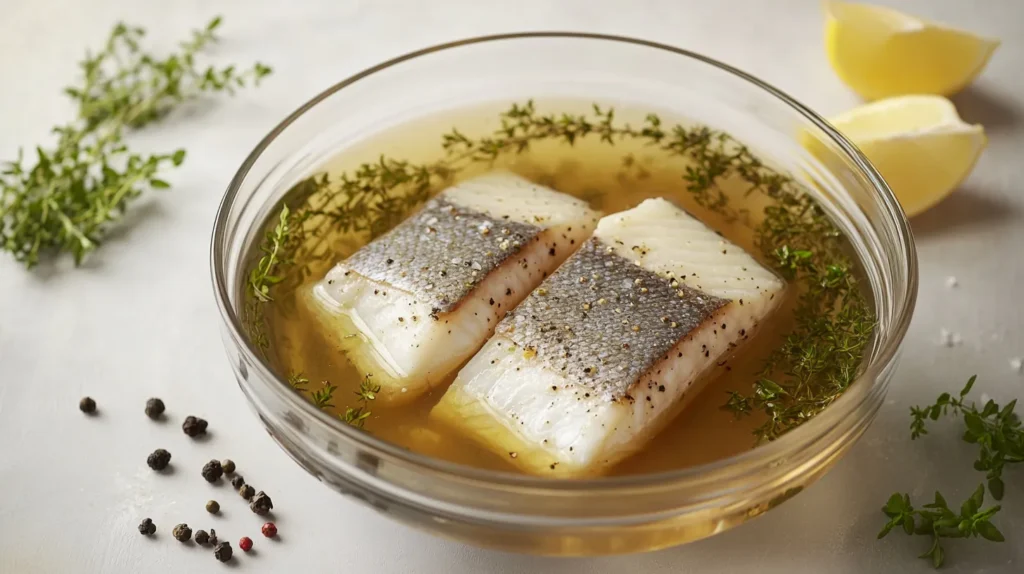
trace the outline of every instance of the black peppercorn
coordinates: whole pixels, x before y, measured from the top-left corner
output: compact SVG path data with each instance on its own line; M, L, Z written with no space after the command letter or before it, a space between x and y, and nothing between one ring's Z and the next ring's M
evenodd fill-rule
M235 464L231 459L226 459L220 462L223 469L224 473L229 474L233 474L236 468Z
M255 494L254 488L249 485L245 484L239 489L240 496L247 500L251 500Z
M172 531L172 536L180 542L187 542L191 538L192 534L192 530L186 524L182 523L175 526Z
M154 523L150 518L144 518L138 527L139 532L144 535L148 536L153 534L157 531Z
M218 541L218 540L215 529L211 528L209 532L209 544L215 546L217 545Z
M209 535L206 531L202 530L198 530L195 534L195 541L197 544L204 545L208 544L210 539Z
M212 460L204 465L201 474L206 481L212 483L217 481L223 474L222 464L216 460Z
M206 433L208 423L203 419L189 415L185 420L182 426L183 432L187 435L194 438L195 437Z
M155 449L147 458L147 465L154 470L161 471L167 467L171 459L171 455L166 449Z
M220 509L219 503L215 500L211 500L207 502L205 507L208 512L214 514L218 513Z
M158 398L150 398L146 403L145 412L148 417L155 420L159 418L165 412L165 406L162 400Z
M90 397L84 397L80 400L79 407L81 411L87 414L91 414L95 412L96 408L96 402Z
M227 542L223 542L216 545L216 548L214 554L217 559L222 562L227 562L231 560L233 551L229 543Z
M263 516L270 512L273 508L273 504L270 497L260 490L255 496L250 503L250 509L258 515Z
M245 484L244 478L240 475L235 475L232 479L231 483L233 488L238 489L242 488Z

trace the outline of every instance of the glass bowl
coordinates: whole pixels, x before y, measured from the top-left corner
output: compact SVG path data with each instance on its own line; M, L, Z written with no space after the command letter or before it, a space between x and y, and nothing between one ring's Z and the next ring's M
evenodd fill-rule
M774 87L740 71L700 55L664 45L628 38L578 33L523 33L475 38L424 49L375 66L333 86L290 115L257 146L238 171L224 197L212 233L212 270L226 348L241 388L274 440L302 467L328 485L396 519L431 532L480 545L521 552L555 555L598 555L654 550L709 536L746 521L783 502L823 475L865 431L883 402L912 313L917 289L916 253L906 219L891 191L863 155L819 116ZM247 255L262 233L261 226L289 188L345 148L390 126L440 110L498 100L519 101L538 96L575 98L666 111L727 132L759 152L762 158L801 181L847 234L864 265L878 320L876 336L866 351L862 374L843 396L819 416L773 442L725 460L667 473L587 480L562 481L475 469L419 455L348 426L315 408L272 371L245 334L241 319Z

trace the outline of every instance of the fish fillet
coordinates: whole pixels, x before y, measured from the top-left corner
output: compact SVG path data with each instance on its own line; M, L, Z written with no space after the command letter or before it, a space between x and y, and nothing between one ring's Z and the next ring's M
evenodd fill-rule
M362 373L372 375L381 388L378 401L396 404L410 401L446 379L488 339L499 320L588 238L600 216L582 201L503 171L465 181L442 192L414 215L335 266L310 291L307 297L325 329Z
M464 368L431 413L432 418L458 429L530 474L577 478L598 475L637 450L666 424L698 390L721 357L743 342L780 301L784 283L744 251L664 199L651 199L630 210L602 218L592 238L497 325L495 334Z

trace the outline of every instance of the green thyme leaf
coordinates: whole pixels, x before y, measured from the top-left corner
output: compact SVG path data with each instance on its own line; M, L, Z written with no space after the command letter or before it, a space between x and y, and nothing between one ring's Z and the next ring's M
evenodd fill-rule
M276 226L268 230L259 247L262 255L252 264L244 322L252 340L266 354L268 345L263 307L273 299L274 278L295 286L307 275L310 263L331 257L328 238L336 233L356 233L369 240L391 228L470 165L491 162L503 156L527 152L535 142L548 141L572 145L584 138L595 138L610 145L628 138L687 161L679 183L698 205L734 221L741 214L731 206L719 183L732 177L748 184L747 194L759 194L768 205L757 231L757 246L777 271L796 283L801 294L795 313L797 323L782 347L768 358L760 375L752 382L750 394L732 393L725 407L739 417L761 412L767 421L754 432L759 441L771 441L814 417L838 398L855 379L876 322L871 308L861 290L839 231L814 199L790 178L768 168L746 148L723 133L701 126L665 126L657 115L648 115L640 126L615 121L614 110L596 104L590 114L541 114L532 101L513 105L499 116L499 128L489 135L473 139L455 128L440 138L445 157L425 165L383 156L340 175L315 174L297 185L289 195Z
M995 500L1001 500L1006 492L1002 474L1007 464L1024 462L1024 435L1019 416L1015 413L1016 399L1001 407L993 400L988 400L981 409L967 399L976 381L976 376L972 376L956 398L943 392L932 405L911 407L911 438L917 438L927 433L926 424L945 414L963 415L964 441L978 446L978 457L973 466L977 470L985 473L989 492ZM981 484L960 506L959 514L950 510L944 497L936 491L934 502L923 506L922 510L914 510L907 495L892 494L882 511L889 519L879 536L883 537L896 526L917 519L912 534L932 536L932 546L921 558L929 559L934 567L939 568L945 561L945 551L941 544L941 539L980 537L993 542L1004 542L1004 536L991 520L1002 508L998 505L983 509L986 484Z
M253 85L271 72L269 67L259 64L242 72L234 66L200 68L196 56L214 42L219 17L182 44L179 51L162 58L141 50L145 30L121 23L115 26L103 48L80 62L81 84L65 88L64 93L73 100L78 114L75 120L52 129L56 142L52 147L37 146L31 155L19 150L18 157L0 166L0 248L31 269L44 257L69 252L77 264L98 247L110 226L117 222L131 203L149 189L167 189L171 184L156 176L185 161L184 149L167 154L143 154L130 150L124 139L130 132L160 120L185 101L213 92L233 93L237 89Z

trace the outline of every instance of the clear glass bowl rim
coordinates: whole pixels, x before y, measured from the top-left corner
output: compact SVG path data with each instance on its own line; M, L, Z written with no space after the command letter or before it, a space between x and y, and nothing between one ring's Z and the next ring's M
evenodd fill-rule
M703 482L713 476L718 480L733 478L728 471L732 467L741 475L779 460L824 436L845 416L856 414L878 389L881 374L895 358L910 323L916 299L918 276L916 249L908 221L897 199L881 176L857 147L819 115L781 90L741 70L698 53L652 41L617 35L564 31L532 31L479 36L439 44L400 55L357 73L333 85L311 99L274 127L249 154L232 179L216 214L211 243L211 261L213 284L218 308L233 341L259 373L250 374L249 380L271 381L272 390L289 406L331 428L342 438L385 459L391 458L433 474L492 485L551 492L584 490L604 493L692 481ZM224 237L229 231L229 215L248 172L271 143L298 118L335 93L373 74L411 60L438 52L487 43L546 38L623 43L665 51L710 66L739 78L779 100L812 124L831 140L873 187L887 224L895 227L905 266L906 283L873 359L847 391L825 411L776 440L731 457L700 465L667 472L568 481L480 469L418 454L356 429L321 411L289 387L251 346L239 316L232 307L225 270L226 253Z

